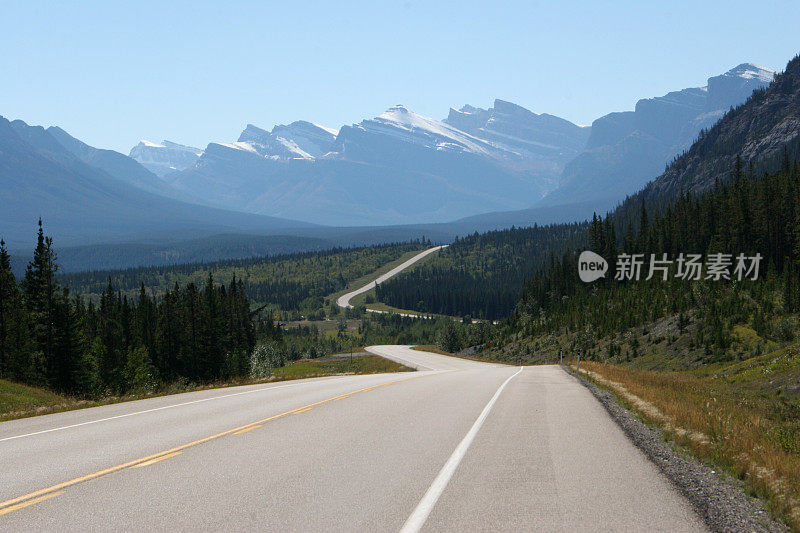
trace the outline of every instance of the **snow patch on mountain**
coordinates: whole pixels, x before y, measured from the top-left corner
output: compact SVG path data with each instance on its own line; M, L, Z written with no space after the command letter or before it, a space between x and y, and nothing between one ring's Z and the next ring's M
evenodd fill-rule
M492 145L443 122L414 112L401 105L397 105L375 118L363 121L352 127L370 133L392 137L409 143L439 150L462 151L492 157L498 157L502 155Z
M164 140L160 144L146 140L142 140L131 149L129 156L160 177L175 171L181 171L195 164L203 153L201 149Z
M253 153L258 154L258 150L250 143L245 142L241 142L227 143L220 142L216 143L210 143L225 147L235 150L247 151Z
M239 142L247 142L262 156L274 159L306 159L311 160L322 156L330 151L338 130L321 126L305 121L297 121L287 125L276 125L271 132L249 124L239 137Z
M764 83L772 82L777 72L769 68L750 63L743 63L723 74L723 76L732 77L737 77L745 79L754 79Z

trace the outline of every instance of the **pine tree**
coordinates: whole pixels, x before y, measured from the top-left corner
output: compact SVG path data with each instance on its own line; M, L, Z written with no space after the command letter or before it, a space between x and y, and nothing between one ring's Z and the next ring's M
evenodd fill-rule
M58 366L55 339L55 318L59 286L55 276L57 269L55 254L52 249L52 238L44 236L41 218L38 227L37 243L32 261L28 264L22 286L25 307L31 319L31 335L35 348L39 353L44 367L36 372L45 383L50 384L53 380Z
M11 268L10 258L4 241L0 240L0 377L8 377L19 380L24 380L30 346L28 342L27 323L25 314L21 308L21 299L20 292Z

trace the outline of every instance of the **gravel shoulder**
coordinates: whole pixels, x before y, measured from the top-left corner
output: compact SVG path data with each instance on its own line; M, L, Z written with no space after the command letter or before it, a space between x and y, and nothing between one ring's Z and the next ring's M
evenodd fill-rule
M761 501L749 496L731 479L726 479L715 470L700 462L682 457L665 441L661 432L644 424L629 410L620 404L612 393L584 379L578 379L591 392L630 439L663 473L684 497L688 499L696 511L713 532L788 532L788 528L771 517ZM574 371L565 369L570 374L575 376Z

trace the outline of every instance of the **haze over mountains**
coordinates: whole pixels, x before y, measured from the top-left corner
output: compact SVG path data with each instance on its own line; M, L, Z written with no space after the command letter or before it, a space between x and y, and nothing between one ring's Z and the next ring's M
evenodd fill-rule
M195 164L202 154L201 149L170 142L166 140L159 144L143 140L137 145L131 149L129 156L137 161L150 172L162 178L174 172L183 170Z
M640 193L644 198L657 200L677 196L682 191L688 193L700 193L713 188L718 181L722 181L729 177L736 167L738 158L743 171L747 172L750 166L757 175L765 171L773 172L800 159L800 55L788 63L787 67L768 88L754 92L745 105L730 111L667 168L665 172L648 184Z
M213 206L334 225L362 225L443 222L483 212L524 208L531 205L553 187L564 163L579 152L589 132L564 120L542 116L498 100L495 110L482 112L487 116L468 133L449 123L425 117L399 105L374 118L336 130L301 121L267 131L249 124L236 142L210 143L193 167L167 177L172 186Z
M233 210L291 218L329 225L356 225L436 223L493 212L526 211L510 218L542 222L551 220L530 207L563 205L586 216L592 210L609 208L659 174L670 160L690 146L701 130L710 127L730 108L743 102L752 91L768 84L775 72L746 62L721 75L710 78L706 87L688 88L637 102L634 111L615 112L598 119L588 128L545 113L539 114L498 98L488 110L469 105L450 110L447 119L436 121L398 104L377 117L335 130L305 121L276 126L271 131L249 124L235 142L212 142L202 151L163 141L160 145L143 141L131 151L131 156L161 175L176 190L203 203Z
M127 155L86 145L59 127L44 128L0 119L0 179L6 207L0 215L0 233L13 246L29 245L37 217L44 216L48 229L62 245L107 242L172 242L202 238L220 233L300 236L337 244L381 242L383 238L449 237L477 230L581 219L614 205L661 173L668 162L690 146L699 133L772 79L775 71L747 63L708 79L708 86L675 91L661 97L640 100L633 111L610 113L586 128L545 113L539 114L499 99L488 110L469 105L450 110L444 121L426 117L398 104L376 117L336 129L301 120L267 130L249 123L235 142L210 142L204 150L168 141L139 143ZM309 222L329 226L385 226L405 224L396 228L352 229L314 228Z
M0 224L2 236L11 248L31 245L35 238L36 222L41 215L45 220L49 233L65 244L72 242L98 242L123 239L140 240L167 235L173 239L204 234L238 231L265 231L312 226L306 223L222 210L180 201L148 191L155 177L134 161L114 152L96 151L79 143L59 129L55 135L39 126L30 126L19 120L12 123L0 116L0 181L3 197ZM76 150L77 155L60 142Z

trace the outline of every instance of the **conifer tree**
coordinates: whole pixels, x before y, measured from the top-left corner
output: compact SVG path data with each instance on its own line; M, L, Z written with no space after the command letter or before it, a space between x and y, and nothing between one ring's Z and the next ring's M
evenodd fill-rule
M41 218L38 224L37 244L32 261L28 264L22 286L25 307L31 319L31 335L35 348L40 355L43 368L34 370L35 374L42 374L38 378L50 384L56 371L57 363L57 358L55 342L55 318L59 286L55 276L57 269L54 253L52 249L52 238L44 236Z

